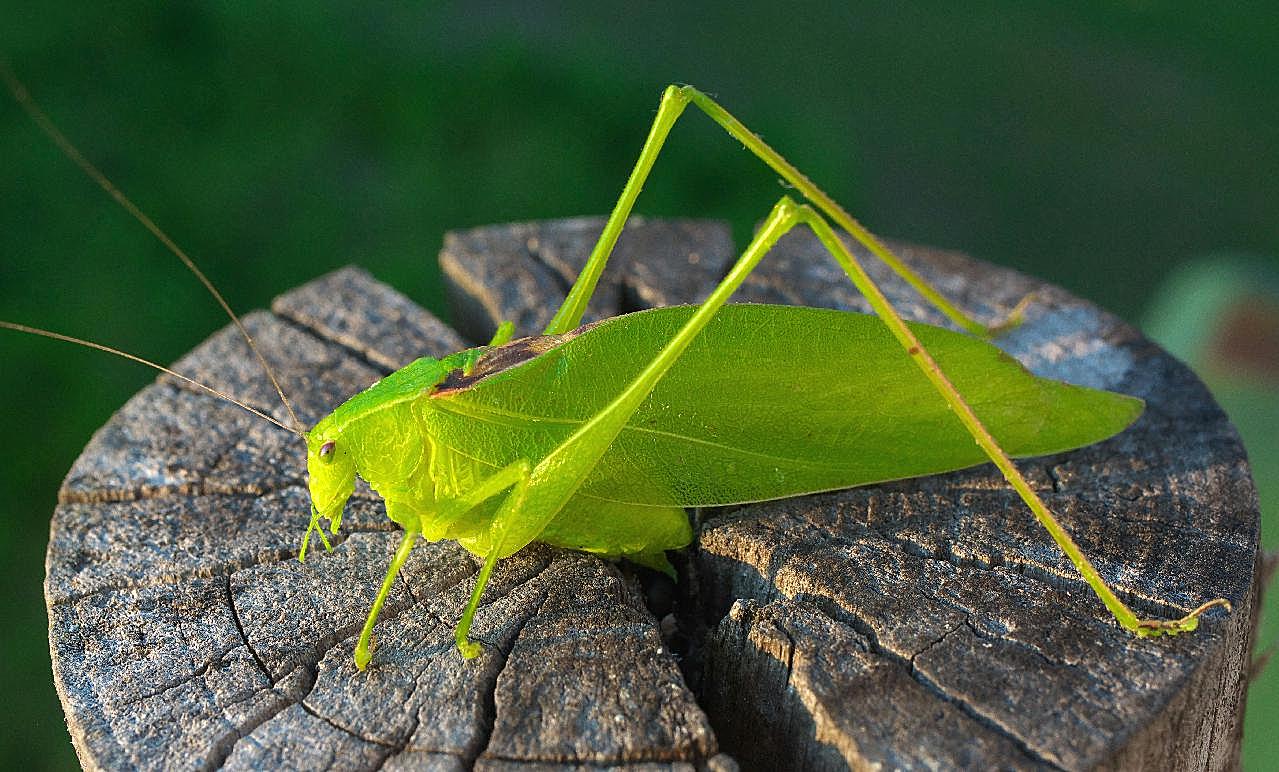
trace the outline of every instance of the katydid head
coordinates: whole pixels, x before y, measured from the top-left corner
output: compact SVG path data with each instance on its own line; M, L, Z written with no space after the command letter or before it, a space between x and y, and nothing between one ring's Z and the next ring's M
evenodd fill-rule
M309 490L313 508L313 518L328 519L332 524L332 531L336 533L339 526L346 501L354 491L356 471L355 460L349 446L341 441L340 430L325 427L323 422L306 435L307 447L307 466L309 478Z

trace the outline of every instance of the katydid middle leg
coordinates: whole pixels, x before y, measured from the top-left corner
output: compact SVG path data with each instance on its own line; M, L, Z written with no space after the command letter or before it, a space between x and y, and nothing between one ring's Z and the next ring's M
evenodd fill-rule
M357 669L364 670L371 658L371 640L373 627L395 579L410 553L411 549L419 534L417 530L405 530L400 543L393 557L383 582L373 603L355 648L354 658Z
M457 644L465 657L472 657L479 653L479 646L466 637L486 582L496 561L517 551L536 539L578 490L617 436L658 382L780 237L802 220L799 206L785 197L774 209L728 275L686 323L644 368L614 399L538 462L515 486L495 515L490 527L488 552L469 603L457 630Z
M451 524L483 502L509 488L515 488L515 504L522 502L522 491L529 474L529 462L521 460L499 469L462 496L439 503L431 513L417 513L412 505L394 499L387 501L388 511L399 509L394 521L408 523L398 549L393 557L378 593L371 607L355 649L355 661L358 669L363 670L371 659L371 641L373 628L395 579L408 557L414 542L423 532L432 540L443 538ZM493 569L488 560L481 571L472 599L463 618L464 625L468 628L489 573ZM465 642L464 633L459 638L459 647Z
M458 629L458 643L465 656L473 656L479 649L465 637L488 575L496 560L511 554L536 539L577 491L612 443L659 381L783 235L798 224L820 221L820 217L811 207L799 205L785 196L774 207L753 239L729 272L688 320L641 371L604 407L543 458L531 471L521 501L510 495L495 516L490 527L489 553L467 610ZM847 268L853 281L860 286L863 273L857 265L858 275ZM868 286L886 306L879 292L867 278Z

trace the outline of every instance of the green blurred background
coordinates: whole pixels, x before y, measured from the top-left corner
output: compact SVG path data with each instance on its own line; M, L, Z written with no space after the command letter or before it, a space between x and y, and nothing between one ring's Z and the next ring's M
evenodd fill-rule
M250 3L56 3L22 6L0 2L0 50L65 132L196 258L239 310L264 307L273 295L340 265L357 262L433 310L443 309L435 258L444 230L501 221L602 213L610 206L638 150L663 85L680 80L708 89L879 233L963 251L1048 278L1138 323L1175 266L1210 252L1279 255L1279 16L1238 6L1191 8L1173 2L1077 3L1069 9L1010 2L801 8L773 2L709 3L697 8L569 3L539 10L517 2L414 9L378 4L340 11L321 3L287 9ZM215 305L169 255L58 153L12 102L0 101L0 316L86 336L164 361L174 359L224 324ZM92 432L153 376L136 366L40 340L0 337L0 422L6 432L0 474L0 570L3 574L0 686L11 716L0 724L0 768L69 768L75 763L51 681L41 587L48 520L61 478ZM729 218L743 235L779 195L778 183L701 117L680 125L638 207L643 213ZM1252 738L1261 722L1279 723L1279 681L1272 672L1253 690ZM1276 385L1262 372L1250 404L1274 418ZM1254 739L1247 760L1258 767L1267 749ZM1273 256L1249 261L1262 274L1277 269ZM1279 478L1271 436L1267 480ZM1213 325L1212 317L1176 320L1171 324Z

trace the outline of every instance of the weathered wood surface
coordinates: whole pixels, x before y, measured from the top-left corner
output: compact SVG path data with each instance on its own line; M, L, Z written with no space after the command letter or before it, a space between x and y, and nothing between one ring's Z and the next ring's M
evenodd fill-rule
M1022 464L1101 570L1144 612L1177 613L1218 594L1237 604L1233 615L1211 614L1197 635L1168 640L1135 640L1119 629L991 468L707 514L694 547L682 559L678 624L654 618L632 573L588 556L534 547L499 565L474 630L489 645L478 660L465 664L452 648L452 630L478 566L451 542L417 547L380 621L372 667L360 675L350 662L354 640L397 538L374 496L358 490L334 550L299 564L294 558L308 512L300 441L234 408L164 378L135 397L96 435L67 477L53 522L46 585L55 676L74 742L86 768L732 768L837 768L847 765L1022 767L1158 766L1227 768L1236 762L1256 587L1257 511L1243 451L1224 417L1191 374L1115 319L1050 287L1004 346L1038 373L1144 396L1149 411L1130 431L1092 448ZM394 367L465 346L463 338L359 270L346 269L293 291L246 320L308 422ZM460 331L474 342L502 317L533 333L546 321L600 227L594 219L481 229L450 235L440 260L456 290ZM726 227L669 220L628 227L594 313L697 299L718 278L734 253ZM744 293L746 299L862 307L809 238L795 234L785 240ZM904 256L950 296L987 319L1000 316L1035 282L950 253L907 249ZM177 369L280 415L269 386L231 330L223 330L181 361ZM939 322L894 281L889 291L913 317Z

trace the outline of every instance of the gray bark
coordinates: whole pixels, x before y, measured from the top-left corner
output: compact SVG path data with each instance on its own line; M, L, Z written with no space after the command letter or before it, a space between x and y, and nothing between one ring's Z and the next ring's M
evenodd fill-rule
M683 556L675 615L657 619L633 570L537 545L498 565L474 632L490 644L478 660L464 663L452 646L452 631L479 564L450 542L417 546L379 621L373 665L362 675L351 664L354 640L398 538L371 491L358 489L332 554L316 550L304 565L294 559L308 510L302 443L287 433L166 377L139 394L96 434L65 480L52 526L46 586L55 681L85 768L707 768L937 767L1121 767L1228 768L1236 765L1257 590L1258 523L1255 494L1239 439L1197 379L1123 323L1066 293L952 253L902 247L904 257L947 295L984 319L998 318L1031 288L1041 293L1025 325L999 342L1037 373L1142 396L1149 409L1134 427L1112 440L1072 453L1022 462L1022 467L1109 581L1142 613L1171 616L1218 595L1235 603L1233 614L1211 613L1197 634L1142 641L1120 630L992 468L702 514L697 540ZM539 332L583 261L601 221L571 220L450 233L441 259L456 307L457 333L358 269L339 270L287 294L246 321L308 425L394 367L486 340L499 319L513 319L523 333ZM734 256L727 228L704 222L641 221L627 228L593 307L596 317L704 296ZM811 237L793 233L750 281L742 299L865 309ZM268 383L233 330L226 328L179 362L175 368L284 419ZM907 316L941 323L901 282L874 270Z

